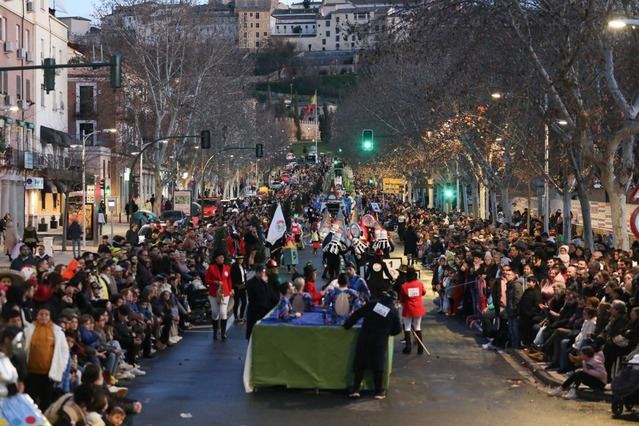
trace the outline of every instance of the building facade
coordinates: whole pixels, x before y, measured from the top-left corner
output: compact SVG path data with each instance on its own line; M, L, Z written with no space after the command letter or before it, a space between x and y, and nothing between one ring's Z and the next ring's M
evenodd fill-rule
M267 45L271 34L272 19L271 14L278 4L273 0L236 0L236 9L238 17L238 33L239 47L255 51Z

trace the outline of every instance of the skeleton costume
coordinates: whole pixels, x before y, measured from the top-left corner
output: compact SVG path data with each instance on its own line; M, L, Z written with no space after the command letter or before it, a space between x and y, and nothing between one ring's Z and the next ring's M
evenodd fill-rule
M384 257L388 257L390 252L393 248L393 247L388 238L388 233L385 229L381 228L375 230L375 240L373 244L373 248L376 252L380 248L384 253Z
M322 277L325 277L327 273L329 281L337 277L340 265L340 256L344 253L345 248L341 240L341 229L337 226L334 225L329 233L324 240L323 253L324 251L324 260L326 267Z

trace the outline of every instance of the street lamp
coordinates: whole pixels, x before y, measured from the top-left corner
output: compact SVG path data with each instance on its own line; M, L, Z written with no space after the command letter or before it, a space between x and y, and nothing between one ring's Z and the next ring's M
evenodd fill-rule
M638 19L617 18L619 19L614 19L609 21L607 26L611 29L622 29L629 25L632 26L639 26L639 19Z
M86 248L86 143L89 138L97 134L103 133L112 134L117 133L117 129L111 128L106 128L108 129L96 130L87 134L83 133L82 138L82 194L83 192L82 201L82 228L83 232L82 249L85 250ZM78 145L72 145L72 147L78 147Z

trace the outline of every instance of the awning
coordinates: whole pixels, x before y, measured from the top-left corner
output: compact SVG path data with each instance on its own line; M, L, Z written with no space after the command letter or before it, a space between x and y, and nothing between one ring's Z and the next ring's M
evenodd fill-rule
M63 194L67 193L67 186L63 183L59 181L55 181L54 183L57 188L57 192Z
M40 126L40 138L42 142L60 146L63 147L68 147L73 144L77 143L75 136L69 135L68 133L60 131L44 126Z
M48 179L45 179L44 182L42 191L46 193L58 193L57 188L54 183L54 182Z

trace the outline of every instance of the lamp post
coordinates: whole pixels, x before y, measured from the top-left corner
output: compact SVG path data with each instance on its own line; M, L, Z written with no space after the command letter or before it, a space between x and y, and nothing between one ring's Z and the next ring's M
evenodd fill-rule
M112 134L117 132L117 130L113 128L107 128L109 129L96 130L89 133L83 133L82 138L82 150L81 154L82 170L82 233L83 231L82 247L83 251L86 247L86 179L86 143L90 137L92 137L97 134L104 133L108 133ZM72 146L77 148L77 145Z
M617 19L613 19L608 22L608 27L612 29L622 29L629 25L632 26L639 26L639 19L635 18L627 19L629 18L619 18Z

